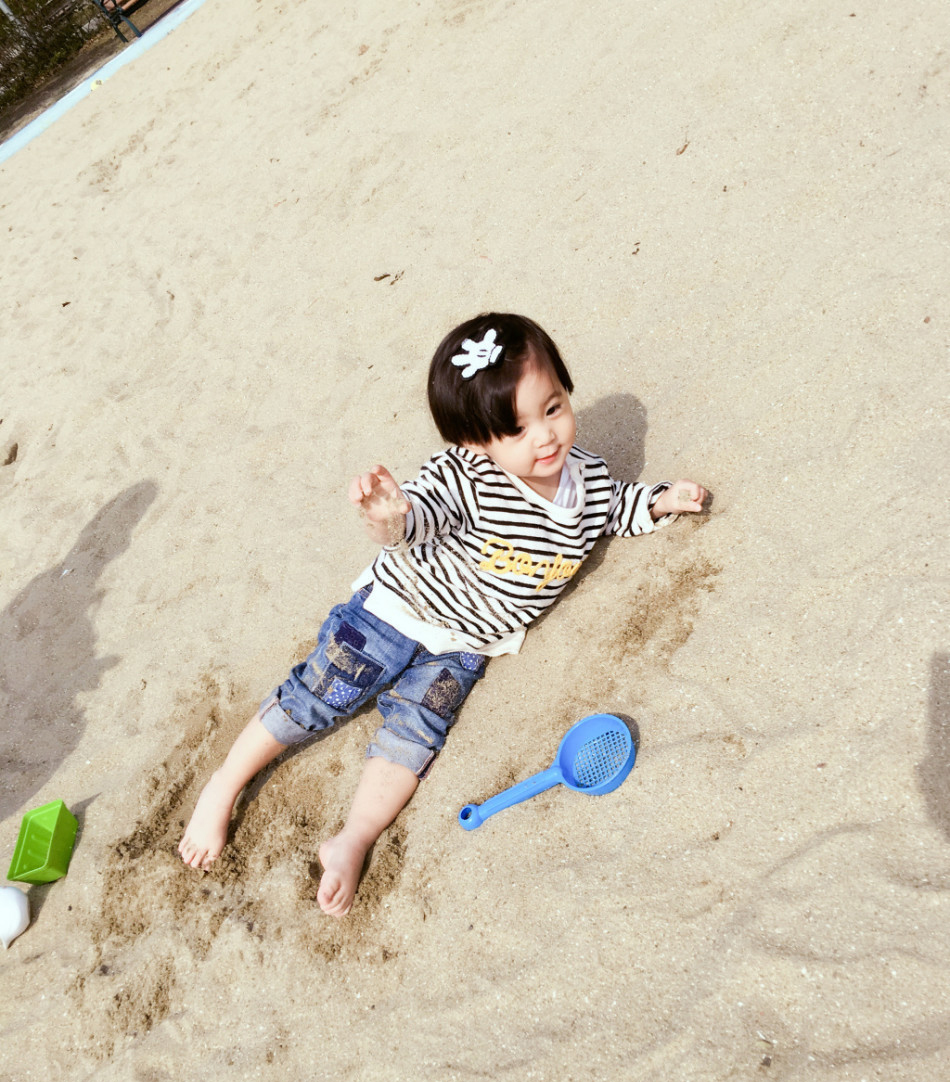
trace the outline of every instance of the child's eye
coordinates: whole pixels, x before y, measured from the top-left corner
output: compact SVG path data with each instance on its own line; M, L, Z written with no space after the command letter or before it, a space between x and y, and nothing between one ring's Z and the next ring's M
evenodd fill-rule
M547 412L547 416L555 416L561 411L562 407L562 403L555 403L548 408Z

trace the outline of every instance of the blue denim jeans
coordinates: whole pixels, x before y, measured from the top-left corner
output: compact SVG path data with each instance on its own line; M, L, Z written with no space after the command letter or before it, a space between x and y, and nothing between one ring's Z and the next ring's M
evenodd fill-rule
M422 779L443 744L460 706L484 671L488 658L476 653L431 654L419 643L403 635L363 608L363 602L372 587L365 587L345 604L334 606L320 631L316 648L261 705L259 716L266 729L280 742L288 745L303 741L351 714L373 697L384 720L366 754L404 765Z

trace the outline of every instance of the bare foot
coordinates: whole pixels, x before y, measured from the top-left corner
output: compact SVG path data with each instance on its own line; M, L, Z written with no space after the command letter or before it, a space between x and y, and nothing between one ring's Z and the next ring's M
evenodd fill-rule
M346 916L352 905L368 848L361 840L352 838L344 831L325 842L319 848L319 858L324 870L317 893L318 902L325 913L338 917Z
M199 870L208 870L223 849L226 842L229 823L236 797L221 775L221 770L212 775L199 796L196 806L178 848L178 852L186 865Z

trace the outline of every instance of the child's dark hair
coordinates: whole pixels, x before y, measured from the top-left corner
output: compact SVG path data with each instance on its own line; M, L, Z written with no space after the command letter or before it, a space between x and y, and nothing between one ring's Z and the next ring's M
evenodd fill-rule
M451 444L473 443L486 445L493 438L517 434L517 425L515 402L517 386L527 365L533 362L547 369L568 393L573 392L573 382L554 342L540 326L526 317L512 314L487 313L463 323L447 335L436 350L430 366L428 381L428 397L431 414L442 437ZM464 354L462 343L466 338L480 343L491 330L495 330L495 343L503 348L498 363L486 365L469 378L462 377L463 367L452 363L453 356Z

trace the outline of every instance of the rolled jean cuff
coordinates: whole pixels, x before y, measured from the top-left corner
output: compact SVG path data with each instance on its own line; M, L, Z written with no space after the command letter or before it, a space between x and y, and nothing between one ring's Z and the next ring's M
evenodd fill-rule
M315 734L296 724L280 706L276 697L272 695L265 699L258 710L258 716L265 729L279 742L286 745L298 744Z
M386 727L382 727L376 732L374 741L368 746L366 758L378 757L406 767L422 781L437 755L437 751L420 743L416 743L399 736Z

